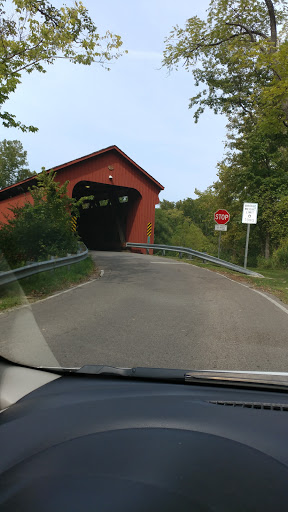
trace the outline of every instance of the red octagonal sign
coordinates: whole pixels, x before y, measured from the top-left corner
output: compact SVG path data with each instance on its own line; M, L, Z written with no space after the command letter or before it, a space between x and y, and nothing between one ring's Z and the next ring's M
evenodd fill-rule
M217 224L227 224L230 219L230 215L228 211L223 209L220 209L216 211L214 215L214 219Z

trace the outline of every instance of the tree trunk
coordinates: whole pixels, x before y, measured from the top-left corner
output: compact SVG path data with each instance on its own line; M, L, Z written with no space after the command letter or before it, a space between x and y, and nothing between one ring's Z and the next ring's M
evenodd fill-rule
M272 0L265 0L266 5L268 10L270 20L271 40L274 44L275 47L277 44L277 26L274 7Z

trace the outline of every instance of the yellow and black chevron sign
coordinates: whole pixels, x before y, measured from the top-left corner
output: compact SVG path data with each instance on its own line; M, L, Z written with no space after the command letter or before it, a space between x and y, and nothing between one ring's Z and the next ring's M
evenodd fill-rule
M72 231L74 231L74 233L77 229L77 218L76 216L72 216L71 219Z
M150 221L147 225L147 236L151 236L152 232L152 224Z

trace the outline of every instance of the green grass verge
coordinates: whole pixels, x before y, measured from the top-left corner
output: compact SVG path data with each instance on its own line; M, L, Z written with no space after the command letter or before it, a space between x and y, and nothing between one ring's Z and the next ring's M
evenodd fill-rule
M177 256L178 260L192 264L224 275L234 280L260 290L274 295L288 305L288 270L280 270L256 268L248 268L264 276L263 278L252 277L215 265L208 263L204 263L196 258L190 260L184 257L181 259ZM169 255L165 256L169 258Z
M0 287L0 311L24 304L28 302L32 302L48 296L54 293L86 281L88 277L98 276L98 272L92 259L89 257L84 260L75 264L40 273L5 286Z

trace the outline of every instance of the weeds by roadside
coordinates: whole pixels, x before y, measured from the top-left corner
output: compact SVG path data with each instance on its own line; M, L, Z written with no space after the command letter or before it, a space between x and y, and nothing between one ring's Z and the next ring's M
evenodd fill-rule
M99 272L91 258L89 257L84 260L75 264L40 273L22 280L5 286L0 287L0 311L1 311L30 302L34 302L38 300L54 293L78 284L87 280L87 278L98 277Z

